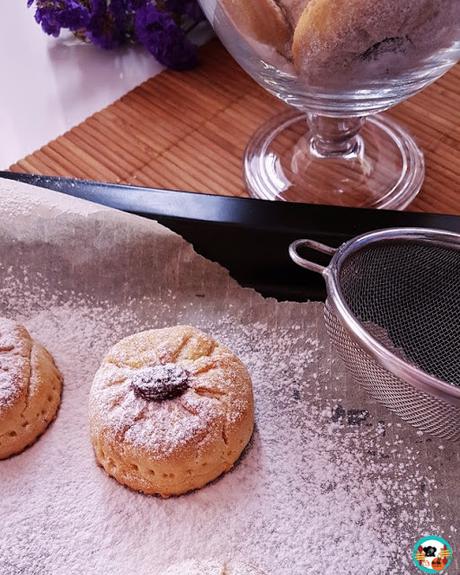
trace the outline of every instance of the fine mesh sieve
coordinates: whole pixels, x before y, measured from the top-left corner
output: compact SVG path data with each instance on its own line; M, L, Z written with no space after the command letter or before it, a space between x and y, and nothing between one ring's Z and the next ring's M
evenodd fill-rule
M290 255L294 262L305 268L322 274L326 281L328 296L325 307L325 320L330 338L354 379L380 401L406 421L425 432L454 440L460 439L460 235L448 232L420 229L391 229L371 233L358 237L344 244L338 250L310 240L299 240L290 245ZM301 256L299 251L308 248L333 256L329 266L325 268Z

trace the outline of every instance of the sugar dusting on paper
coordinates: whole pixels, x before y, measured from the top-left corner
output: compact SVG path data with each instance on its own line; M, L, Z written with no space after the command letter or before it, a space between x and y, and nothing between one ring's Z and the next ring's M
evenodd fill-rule
M152 267L130 269L129 249L121 243L139 241L144 251L148 233L143 222L141 238L136 235L137 219L132 220L133 231L122 241L116 235L117 219L107 210L104 225L117 245L119 259L96 273L88 253L79 258L91 267L92 279L80 279L86 264L63 271L50 260L34 271L30 242L20 265L10 263L1 270L2 314L19 319L53 354L65 378L62 408L55 423L37 444L19 456L0 463L0 510L4 523L0 545L0 572L10 575L78 575L142 573L158 575L172 563L192 558L230 558L255 564L269 575L338 574L366 573L371 575L398 574L409 571L411 545L425 533L437 532L454 542L459 537L452 520L442 508L445 467L460 470L458 455L452 446L420 436L356 391L326 339L321 304L282 304L264 299L235 285L218 267L199 258L187 247L173 259L180 240L172 239L171 252L161 252L167 233L149 256ZM253 379L256 402L256 431L249 447L232 472L202 490L183 497L164 500L131 492L106 476L96 464L90 447L87 418L88 390L103 355L113 343L132 332L174 324L194 324L232 348L247 365ZM86 222L86 237L102 231L100 220L95 228ZM140 274L150 274L152 281L141 282ZM183 280L196 268L195 280ZM152 237L159 235L152 223ZM161 266L172 270L169 276ZM162 276L168 283L160 286Z

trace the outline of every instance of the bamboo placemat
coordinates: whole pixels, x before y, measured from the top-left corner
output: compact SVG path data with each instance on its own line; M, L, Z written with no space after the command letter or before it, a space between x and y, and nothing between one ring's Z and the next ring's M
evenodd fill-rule
M216 39L202 50L202 66L191 72L183 73L167 71L147 81L104 110L95 114L81 124L11 167L15 171L93 179L115 182L237 196L247 196L242 179L242 157L245 145L253 132L268 118L285 109L285 105L268 94L246 75ZM427 175L423 191L409 209L460 215L460 67L459 65L437 83L389 113L410 128L426 153Z

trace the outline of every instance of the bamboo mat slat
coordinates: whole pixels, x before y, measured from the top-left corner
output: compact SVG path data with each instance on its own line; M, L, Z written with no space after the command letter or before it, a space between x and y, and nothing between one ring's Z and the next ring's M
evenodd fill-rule
M202 66L192 72L182 73L167 71L147 81L114 103L42 148L11 166L12 171L73 177L225 195L247 196L242 179L242 159L245 146L252 133L268 118L286 109L285 105L268 94L247 76L216 39L202 50ZM460 64L433 86L388 113L410 129L425 152L427 167L426 182L420 195L411 206L412 210L460 214Z

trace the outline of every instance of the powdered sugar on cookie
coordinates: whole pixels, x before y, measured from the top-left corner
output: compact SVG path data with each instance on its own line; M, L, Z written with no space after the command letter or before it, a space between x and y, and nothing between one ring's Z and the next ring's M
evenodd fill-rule
M27 394L27 388L29 380L29 370L27 363L30 356L32 345L27 332L13 321L0 316L0 418L2 411L6 410L23 395Z

